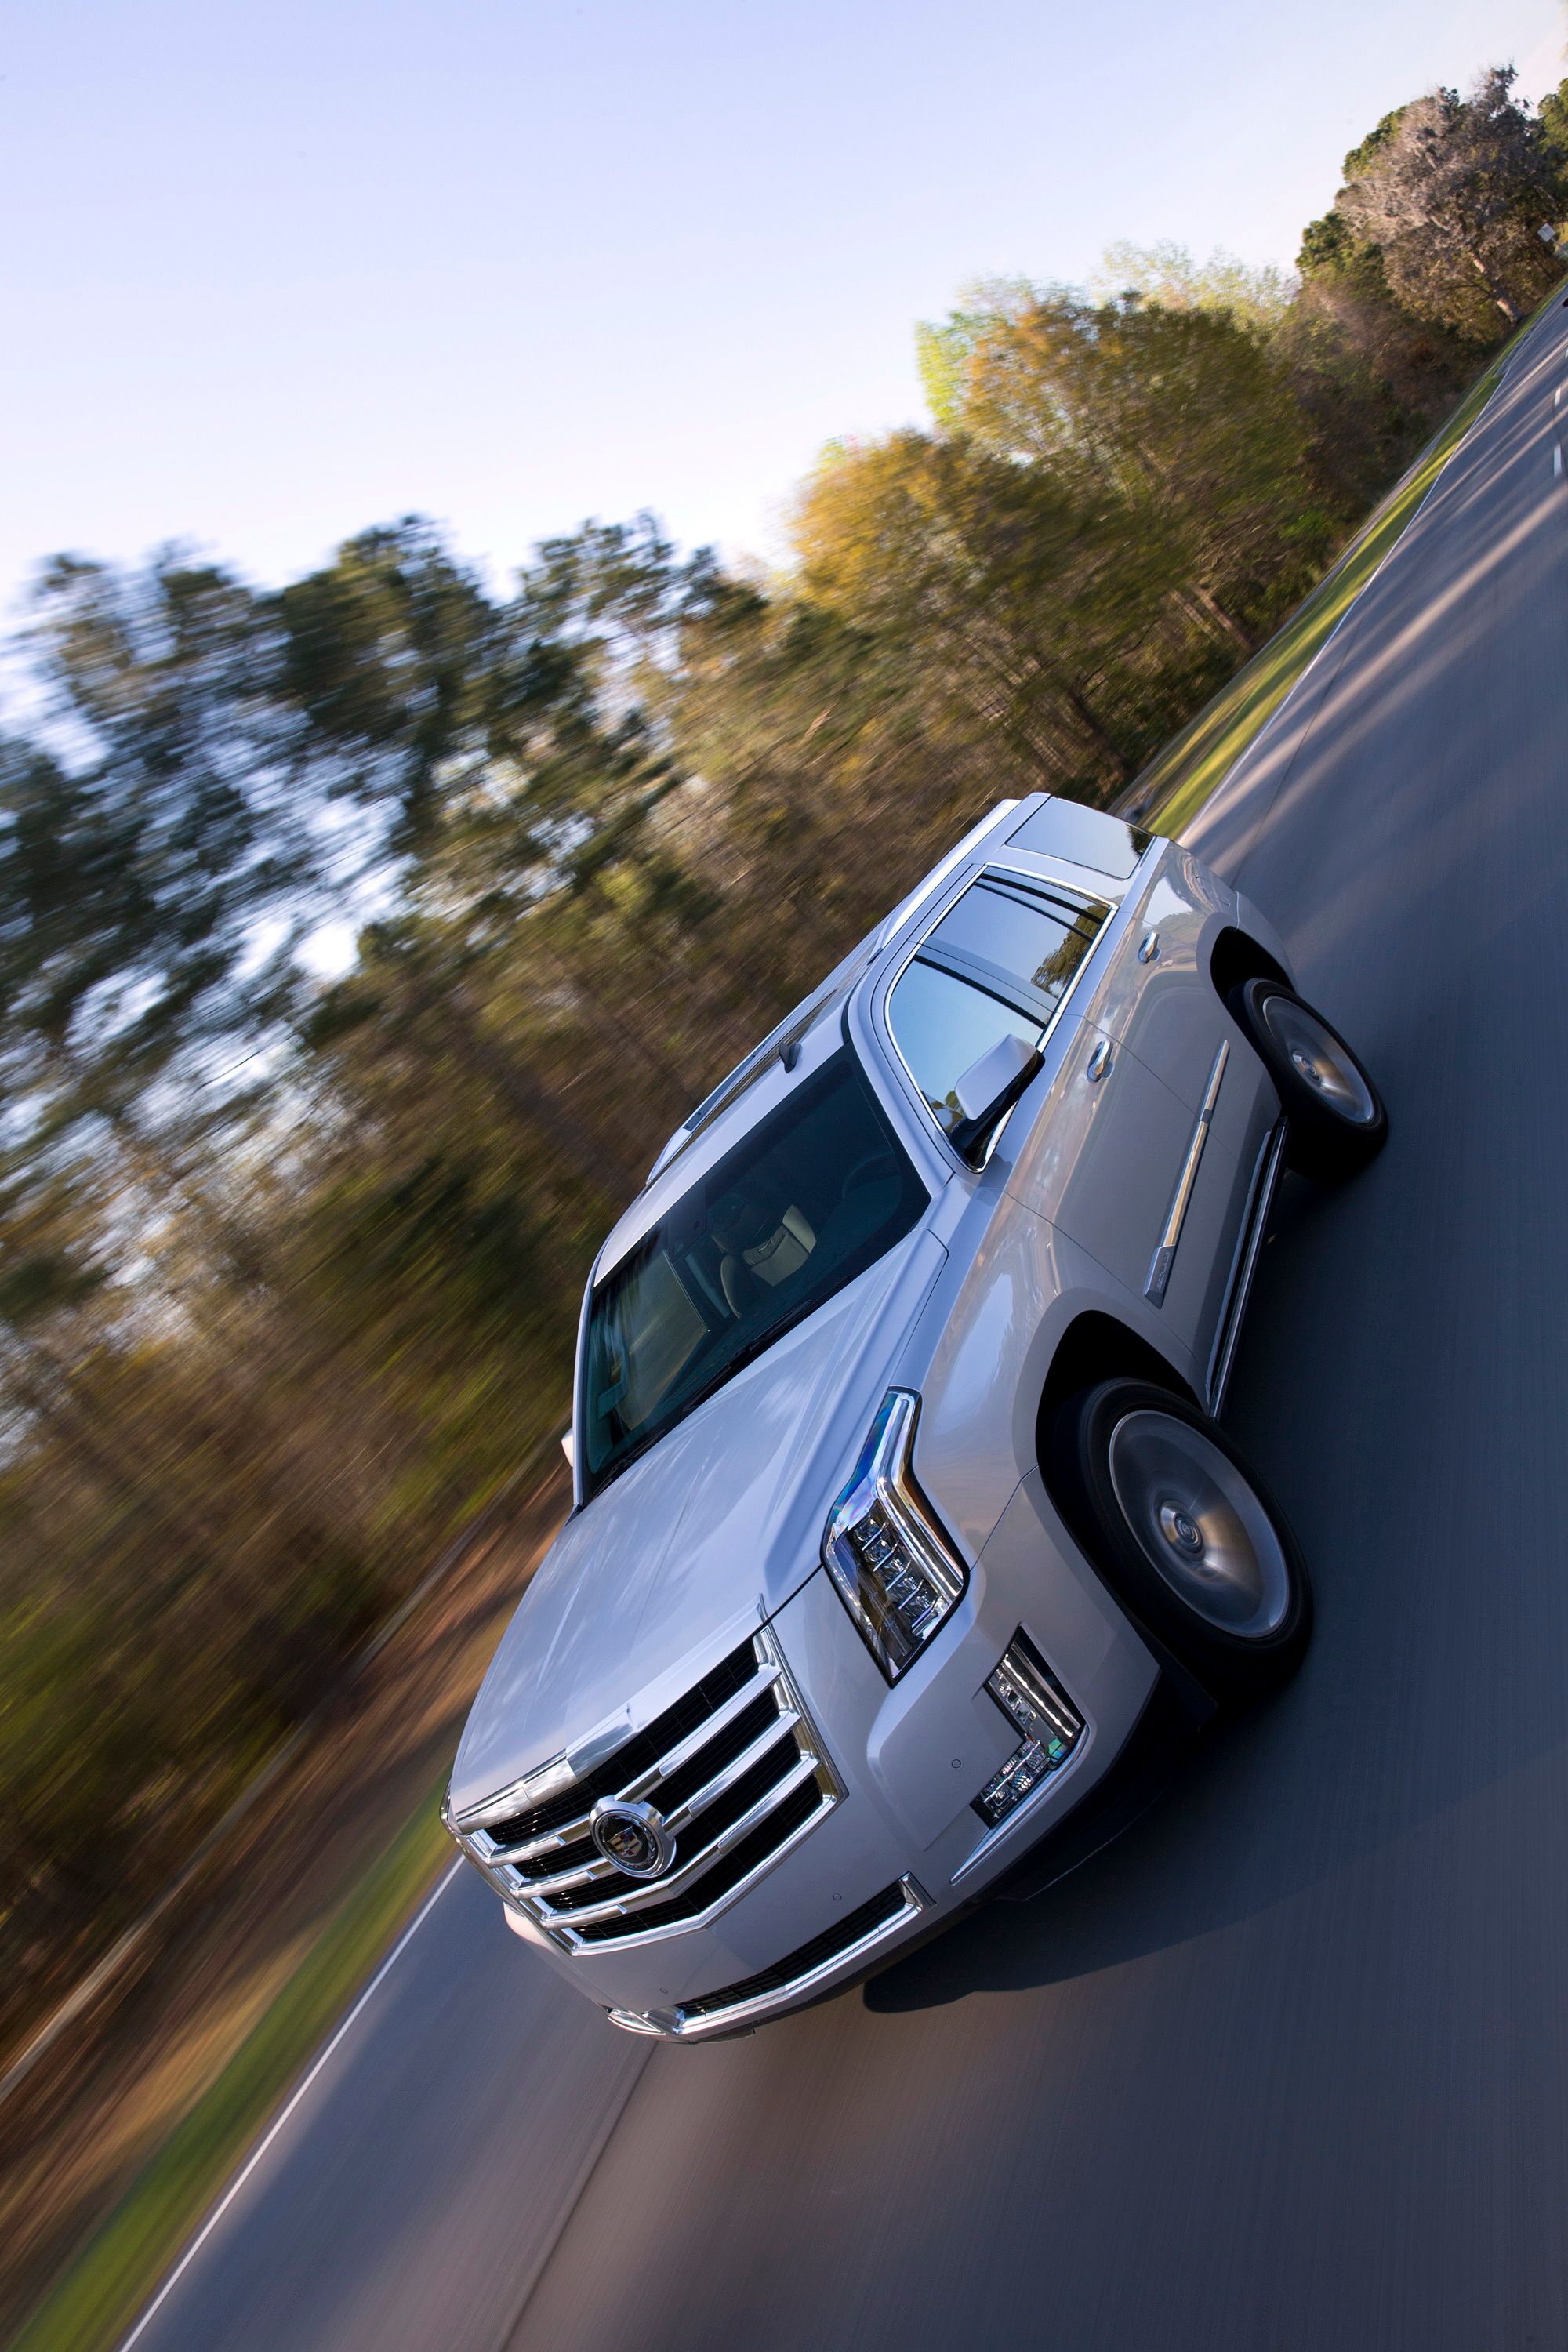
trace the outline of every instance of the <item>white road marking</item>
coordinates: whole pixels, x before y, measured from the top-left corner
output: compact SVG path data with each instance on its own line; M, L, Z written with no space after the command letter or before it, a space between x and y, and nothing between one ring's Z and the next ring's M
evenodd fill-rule
M1557 442L1553 448L1553 472L1554 478L1561 478L1563 474L1563 453L1561 444Z
M1560 406L1562 399L1563 388L1560 384L1554 394L1554 408Z
M130 2333L121 2341L118 2352L130 2352L234 2201L395 1963L463 1866L461 1856L456 1858L316 2059L296 2090Z

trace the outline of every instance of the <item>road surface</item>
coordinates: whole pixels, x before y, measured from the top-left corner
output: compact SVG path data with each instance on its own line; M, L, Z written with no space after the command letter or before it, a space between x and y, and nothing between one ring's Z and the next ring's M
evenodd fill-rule
M1371 1174L1341 1196L1288 1187L1266 1257L1229 1412L1297 1526L1318 1580L1318 1637L1300 1679L1264 1717L1219 1738L1121 1843L1033 1904L989 1908L861 1991L742 2042L682 2051L624 2041L532 1961L468 1877L450 1885L137 2339L138 2352L1504 2352L1568 2344L1568 500L1556 433L1568 415L1568 310L1553 310L1392 559L1189 838L1274 917L1313 996L1362 1049L1387 1094L1393 1140Z

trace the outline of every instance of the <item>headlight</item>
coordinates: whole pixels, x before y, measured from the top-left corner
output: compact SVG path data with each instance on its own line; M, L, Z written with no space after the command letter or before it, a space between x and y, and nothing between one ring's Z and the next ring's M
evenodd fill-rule
M886 1397L854 1472L831 1511L823 1541L823 1560L846 1605L889 1683L897 1679L954 1609L966 1585L967 1571L913 1480L910 1459L920 1402L914 1393L894 1389Z

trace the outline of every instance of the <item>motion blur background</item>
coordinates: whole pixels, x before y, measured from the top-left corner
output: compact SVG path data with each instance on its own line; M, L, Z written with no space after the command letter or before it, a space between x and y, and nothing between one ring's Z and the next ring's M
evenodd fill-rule
M848 5L286 5L246 12L67 4L13 22L0 87L10 218L0 584L12 609L0 758L0 2065L156 1893L373 1632L563 1417L576 1297L595 1241L675 1122L967 824L1003 793L1114 798L1280 622L1562 269L1546 229L1568 222L1568 100L1557 12L1532 0L1258 10Z

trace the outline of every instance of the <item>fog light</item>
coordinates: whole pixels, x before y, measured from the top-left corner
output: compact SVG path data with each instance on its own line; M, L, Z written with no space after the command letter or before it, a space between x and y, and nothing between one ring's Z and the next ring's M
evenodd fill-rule
M994 1827L1065 1764L1080 1738L1085 1725L1063 1688L1021 1630L985 1684L987 1691L1024 1736L1022 1743L973 1801L973 1808L988 1826Z

